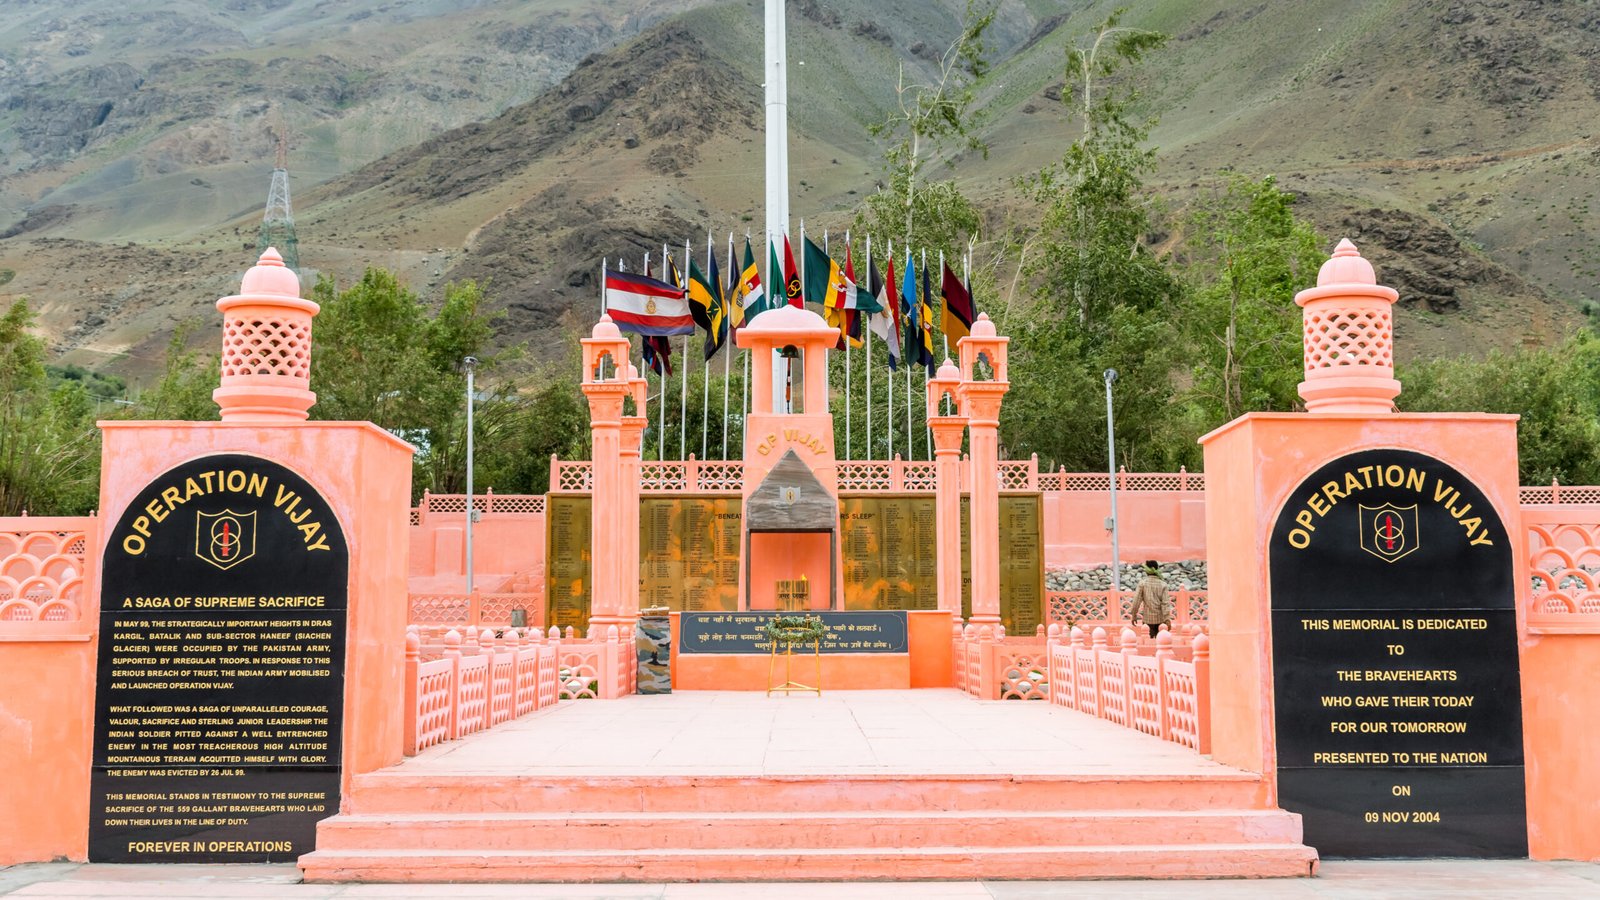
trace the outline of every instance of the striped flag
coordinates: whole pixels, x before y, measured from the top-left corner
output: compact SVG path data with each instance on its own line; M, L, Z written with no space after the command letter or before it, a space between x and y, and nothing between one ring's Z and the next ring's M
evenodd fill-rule
M969 290L949 267L948 262L943 265L941 289L941 321L942 329L953 348L959 339L970 334L970 328L975 316L975 306Z
M881 281L873 268L869 279L877 290L879 310L869 317L869 328L882 339L888 348L890 369L896 369L901 353L901 343L899 305L896 299L895 276L892 257L887 261L887 276Z
M695 329L685 292L676 286L649 277L622 272L606 271L604 276L607 312L620 331L652 336L694 333Z

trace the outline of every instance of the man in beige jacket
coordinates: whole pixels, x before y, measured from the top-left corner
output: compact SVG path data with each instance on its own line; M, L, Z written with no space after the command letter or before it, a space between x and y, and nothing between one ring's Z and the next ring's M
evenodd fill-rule
M1173 613L1173 604L1165 583L1160 576L1158 563L1154 560L1147 560L1145 564L1146 574L1138 586L1130 614L1130 622L1137 623L1141 620L1148 625L1150 637L1157 638L1161 624L1170 624Z

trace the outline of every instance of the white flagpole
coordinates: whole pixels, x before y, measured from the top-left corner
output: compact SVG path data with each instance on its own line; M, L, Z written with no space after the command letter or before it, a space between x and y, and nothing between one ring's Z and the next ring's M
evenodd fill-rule
M886 423L887 432L886 459L892 459L894 455L894 423L893 400L894 386L893 369L885 373L887 402ZM891 340L898 336L900 324L898 314L891 321ZM888 254L889 260L894 258L892 239L889 243ZM891 284L887 289L891 291L899 291L899 286Z
M865 422L864 457L869 460L872 458L871 447L871 413L872 407L871 384L872 359L871 352L871 324L870 317L863 337L864 341L866 416ZM866 238L867 276L869 293L872 289L871 277L872 269L872 260L871 237L870 232Z
M723 397L722 459L727 461L728 416L729 400L729 371L730 357L735 350L731 344L733 333L733 323L729 307L733 300L733 296L724 296L724 317L726 336L722 350L724 362L723 373L724 388ZM730 268L737 267L733 261L734 255L733 233L730 231L728 238L728 257ZM734 274L736 287L733 294L737 294L737 287L743 270L738 268Z
M704 461L707 457L709 412L709 396L710 360L706 359L707 364L703 373L702 439L702 450L700 458ZM711 261L713 250L712 234L708 228L707 247L707 277L712 269ZM708 339L714 337L708 331ZM715 289L720 291L720 284Z
M666 461L665 444L667 429L667 396L669 388L669 365L670 355L662 358L660 409L658 425L658 460ZM668 263L669 257L666 244L664 243L661 258L663 269L663 281L671 275ZM666 338L668 348L670 351L670 338Z
M688 334L684 335L683 344L683 380L680 399L680 456L686 459L688 455L687 434L687 392L689 376L691 371L690 346L690 339L695 334L693 330ZM686 240L685 245L685 265L687 266L692 258L692 250L690 241ZM688 273L686 269L683 274L687 288Z
M845 440L845 459L851 459L852 435L851 424L852 420L851 413L852 398L851 391L851 339L848 333L848 323L844 335L845 351L846 381L846 417ZM845 237L848 256L851 248L850 239L850 233L847 229ZM842 321L849 323L849 310L844 310L840 314L845 317Z
M600 312L603 317L607 313L605 286L606 276L608 264L608 258L603 258L602 263L602 277L600 280Z

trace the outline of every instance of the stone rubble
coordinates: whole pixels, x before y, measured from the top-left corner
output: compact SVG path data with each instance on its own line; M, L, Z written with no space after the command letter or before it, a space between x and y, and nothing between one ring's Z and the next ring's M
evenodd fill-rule
M1047 591L1105 591L1111 588L1111 570L1109 564L1085 569L1054 568L1047 571L1045 579ZM1207 590L1207 572L1205 559L1161 562L1160 571L1170 590ZM1132 591L1144 576L1144 570L1141 564L1122 563L1121 585L1123 590Z

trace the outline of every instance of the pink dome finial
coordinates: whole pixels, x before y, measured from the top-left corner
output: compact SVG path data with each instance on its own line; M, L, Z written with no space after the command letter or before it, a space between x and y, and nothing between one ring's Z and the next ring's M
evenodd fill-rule
M979 313L970 330L971 335L982 337L993 337L997 335L997 331L993 323L989 318L987 313Z
M621 333L607 312L602 314L592 330L591 337L595 339L612 340L621 340Z
M241 283L240 295L272 295L292 297L300 297L300 281L294 271L286 266L281 256L275 248L269 247L261 255L256 265L246 272Z
M1355 244L1346 238L1340 240L1332 256L1320 268L1318 278L1318 286L1326 286L1340 284L1358 284L1373 285L1378 284L1372 264L1361 256Z
M216 305L225 317L219 387L212 392L223 420L239 422L285 422L305 420L316 396L309 390L312 320L319 310L317 303L300 297L300 282L295 272L286 266L276 248L268 248L243 276L239 294L220 299Z
M1294 301L1303 309L1304 381L1298 386L1308 412L1376 414L1391 412L1402 385L1394 378L1392 304L1399 298L1395 290L1378 284L1373 267L1350 240L1342 239L1329 259L1320 267L1317 286L1298 292Z

